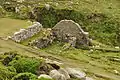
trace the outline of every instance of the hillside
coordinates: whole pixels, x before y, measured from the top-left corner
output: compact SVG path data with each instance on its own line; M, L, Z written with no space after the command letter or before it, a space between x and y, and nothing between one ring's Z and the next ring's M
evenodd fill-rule
M89 80L87 77L90 77L90 80L118 80L120 79L120 47L120 4L120 0L22 0L0 0L0 56L0 80L53 80L53 79L47 79L42 78L38 79L41 74L46 74L48 75L50 70L54 69L59 71L58 66L61 70L61 68L68 70L65 68L77 69L81 71L87 75L80 79L80 80ZM91 41L89 46L84 45L82 46L76 42L79 47L71 46L70 47L71 43L62 41L57 38L53 39L52 29L55 25L62 20L66 20L65 19L73 21L80 25L84 32L89 32L89 36L86 37L93 41ZM41 30L31 36L24 39L19 42L14 41L10 36L16 35L22 30L25 36L26 33L24 31L30 30L31 33L34 26L36 20L38 22L42 25ZM70 74L70 80L79 80L79 79L74 77ZM42 48L35 45L40 41L41 41L40 45L44 45ZM77 30L76 31L74 27L70 32L74 34ZM60 79L54 79L56 80L68 80L65 78L60 77ZM46 42L42 42L42 40L46 40ZM85 37L87 35L81 34ZM79 76L83 75L81 72ZM71 38L71 35L67 36ZM73 39L76 36L72 36ZM67 26L63 28L67 28Z

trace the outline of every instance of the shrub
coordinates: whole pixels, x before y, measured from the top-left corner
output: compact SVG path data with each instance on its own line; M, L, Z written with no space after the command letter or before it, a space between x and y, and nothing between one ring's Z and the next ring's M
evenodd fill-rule
M4 64L3 66L1 62L0 65L0 80L10 80L15 74L16 76L16 70L12 67L5 67Z
M37 76L31 73L25 72L27 73L20 73L13 77L12 80L37 80Z
M13 60L13 61L9 63L9 65L14 67L16 69L17 73L30 72L34 74L36 74L36 71L39 65L41 64L42 60L37 59L33 58L20 58L17 60Z

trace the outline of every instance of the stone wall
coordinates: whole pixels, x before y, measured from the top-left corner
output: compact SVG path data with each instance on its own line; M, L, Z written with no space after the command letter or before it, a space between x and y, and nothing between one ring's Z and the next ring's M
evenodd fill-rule
M20 31L14 33L12 37L10 38L16 42L20 42L26 39L31 37L36 34L39 33L42 28L42 25L38 22L33 22L35 23L31 26L25 29L20 29Z

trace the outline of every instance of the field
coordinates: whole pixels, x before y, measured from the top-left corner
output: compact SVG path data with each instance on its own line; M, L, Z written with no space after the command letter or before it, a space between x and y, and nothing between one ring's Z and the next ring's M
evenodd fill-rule
M10 40L6 40L6 37L11 35L15 32L22 28L25 28L31 25L31 23L27 21L29 20L24 20L9 18L0 18L0 54L4 53L5 52L14 51L24 56L34 57L38 58L42 57L50 59L63 63L63 67L70 67L77 68L82 70L89 76L96 80L120 80L120 49L117 49L114 47L119 46L120 42L119 43L120 39L119 38L117 39L116 37L120 36L120 35L118 35L120 27L119 22L120 24L120 0L63 0L65 1L60 0L52 1L53 0L40 1L38 0L40 4L38 4L44 6L45 3L52 5L55 9L60 9L75 10L75 13L73 10L73 14L76 14L77 10L82 16L80 17L84 18L83 20L81 19L82 18L78 19L77 18L81 16L77 15L71 17L76 19L74 20L78 20L78 22L86 31L90 32L90 37L93 38L93 42L95 46L99 44L100 46L97 48L91 48L87 50L72 48L68 50L63 50L63 46L60 42L55 42L47 47L42 49L36 49L29 46L27 46L29 40L33 40L39 37L43 35L40 33L26 40L21 43L15 43L14 41ZM54 20L53 16L51 20L51 15L47 14L48 16L45 15L45 18L43 22L44 23L48 26L49 23L53 25L52 23L55 19ZM39 3L34 1L30 1L29 4L34 4ZM89 15L92 18L88 19ZM47 23L47 20L52 21Z
M12 35L15 31L19 31L20 29L28 27L28 26L31 24L26 21L28 20L19 20L7 18L0 18L0 36L5 36Z
M64 66L68 66L72 67L79 68L86 72L88 76L92 77L97 80L119 80L120 78L120 69L119 65L120 53L110 52L106 52L94 50L94 51L78 49L71 48L70 50L65 50L67 51L62 50L62 45L61 47L60 43L55 43L52 45L44 49L35 49L19 44L16 43L10 40L8 40L0 39L0 43L3 43L1 44L0 45L0 53L2 53L10 51L16 51L20 54L27 56L34 57L38 57L42 56L47 57L51 59L60 60L58 61L64 63ZM8 34L9 32L13 32L16 31L16 27L12 27L12 25L11 24L12 29L10 31L8 28L8 32L7 34L6 31L4 35ZM5 22L4 21L4 19L1 19L2 25L5 25L2 27L3 31L5 27L7 27ZM19 23L18 25L22 26L23 25L27 25L26 21L21 21L20 19L21 24ZM0 32L1 35L3 35L3 32L1 29L2 33ZM16 22L18 22L18 20L13 20ZM114 72L117 71L118 71L118 73ZM7 20L9 20L8 18ZM3 24L4 22L5 24ZM19 28L21 28L20 26Z

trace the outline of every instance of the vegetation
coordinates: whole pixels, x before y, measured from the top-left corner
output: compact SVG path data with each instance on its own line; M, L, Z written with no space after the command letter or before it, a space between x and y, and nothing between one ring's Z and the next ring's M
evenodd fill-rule
M0 65L0 79L2 80L6 79L7 80L11 79L15 74L16 76L16 72L14 68L15 67L5 67L1 62Z
M111 18L107 15L103 13L88 13L84 14L83 12L74 10L66 9L61 9L51 8L49 11L44 8L40 7L38 7L37 10L39 12L36 12L36 20L40 22L45 27L51 27L55 26L55 24L61 20L67 19L69 20L73 20L83 26L82 28L86 31L88 31L90 33L90 37L94 39L99 41L108 45L112 45L117 46L119 45L119 34L118 34L120 30L119 29L119 25L120 27L119 21L117 19Z
M83 50L79 49L71 48L68 50L63 50L62 45L59 43L54 43L54 44L42 50L43 51L47 52L45 53L50 53L54 55L58 55L62 57L62 60L64 61L64 64L65 62L66 61L67 61L66 65L68 63L72 63L68 66L80 67L80 69L84 70L87 74L93 77L97 80L119 80L115 77L118 77L120 74L115 72L116 69L119 73L120 70L118 66L119 64L120 52L114 53L116 52L107 52L96 50L92 49L94 50ZM98 78L93 75L99 76ZM67 59L65 60L64 60L63 59ZM108 76L111 75L113 76Z
M20 73L12 78L12 80L37 80L37 76L31 73L25 72L27 73Z
M13 52L6 52L8 53L1 54L0 57L1 58L0 61L0 79L2 80L6 79L7 80L13 79L11 80L16 80L20 79L21 80L25 79L30 80L37 80L37 78L36 73L38 68L41 64L43 60L41 59L27 57L16 54ZM9 63L8 62L8 58L6 62L7 63L9 64L8 65L4 65L3 62L3 60L5 64L5 60L7 56L11 56L15 55L17 56L11 57L9 57L9 60L10 60ZM12 58L11 60L10 58Z
M119 0L65 0L57 0L53 2L53 0L43 0L45 1L37 0L26 0L22 3L10 0L6 0L6 2L10 2L11 4L9 5L5 3L5 0L0 0L0 5L3 7L0 7L0 61L0 80L16 80L20 79L21 80L25 79L32 80L38 80L36 74L37 67L42 63L41 56L47 58L49 58L55 60L59 60L64 63L64 66L74 67L79 68L86 72L88 76L92 77L97 80L119 80L120 78L120 49L116 49L113 47L120 46L120 13L119 15L120 9ZM56 42L46 48L42 49L34 49L28 46L23 45L27 45L30 40L33 40L44 35L40 33L24 41L20 44L14 42L10 40L5 41L4 37L7 36L11 35L16 31L17 31L22 28L25 28L32 24L27 22L28 18L29 19L33 21L35 20L40 22L45 28L49 28L54 27L54 25L58 22L63 19L71 19L80 24L84 30L89 32L90 36L93 40L93 44L94 46L98 46L99 45L100 46L96 48L94 47L90 48L87 50L71 48L68 50L63 50L63 46L60 42ZM1 54L9 51L13 51L17 52L17 55L11 58L12 52L5 54ZM18 6L16 4L23 6L17 14L14 7ZM46 5L44 4L50 4L50 10L46 10L44 6ZM42 80L47 80L45 79L39 79ZM31 12L33 10L34 14Z
M1 24L0 29L0 36L8 36L12 35L15 31L19 31L21 28L25 28L31 25L31 23L28 23L27 20L17 20L19 19L15 20L17 19L5 18L0 18L0 26ZM7 21L7 25L6 23Z
M39 1L39 0L27 2L29 1L25 0L22 4L22 7L20 10L20 12L16 13L14 9L15 9L16 5L17 4L21 4L21 3L16 2L7 0L11 3L8 5L9 4L4 4L4 9L6 10L11 9L11 10L7 12L8 16L13 18L22 19L30 19L28 18L34 19L40 22L45 27L52 27L59 21L63 19L71 19L78 23L82 26L84 30L89 32L90 33L90 37L103 43L108 45L115 46L120 46L120 38L119 40L120 33L119 35L120 31L119 26L120 26L119 9L119 1L117 0L109 0L111 1L106 0L102 1L94 0L87 1L89 0L81 0L83 1L75 0L69 1L67 0L63 1L59 1L59 0L55 2L47 1ZM44 7L45 2L46 3L51 5L51 6L50 10L46 10ZM35 11L36 15L31 13L31 11ZM36 6L31 5L33 4L36 4Z
M43 61L38 60L33 58L34 59L26 58L19 58L21 59L11 61L9 64L9 65L14 67L16 69L17 73L30 72L34 74L36 74L37 68L41 65L39 64Z

